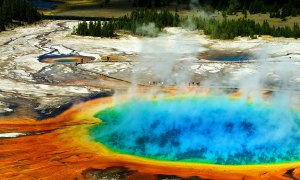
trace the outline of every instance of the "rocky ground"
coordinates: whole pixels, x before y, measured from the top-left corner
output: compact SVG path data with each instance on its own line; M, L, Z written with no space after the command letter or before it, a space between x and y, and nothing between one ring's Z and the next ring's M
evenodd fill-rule
M92 118L99 109L98 105L111 104L115 98L104 98L91 101L87 100L99 97L111 96L114 92L128 92L135 83L139 89L148 91L154 89L173 90L169 87L179 86L184 88L196 86L187 90L193 90L199 87L209 91L213 88L225 88L230 92L240 90L247 93L256 90L268 89L285 91L285 94L298 93L293 100L300 104L299 98L300 64L300 40L264 37L257 39L238 38L232 41L222 41L210 39L199 32L193 32L178 28L168 28L156 38L142 38L120 33L118 38L105 38L83 37L71 35L72 29L79 22L75 21L43 21L38 24L26 27L20 27L13 30L0 33L0 121L1 159L0 164L2 168L0 172L2 179L67 179L71 177L75 179L123 179L127 177L134 179L183 179L178 174L185 174L184 179L203 179L202 176L217 179L229 176L233 179L241 179L245 177L255 179L280 179L284 177L295 179L299 176L298 164L281 166L261 166L261 168L238 170L209 167L201 166L201 170L195 169L194 165L185 167L151 164L136 161L128 162L121 157L94 150L95 146L86 135L86 129L99 121ZM43 63L38 60L40 56L45 54L60 55L92 56L95 60L90 63L79 64L71 63ZM250 54L250 60L244 61L216 61L206 60L202 54L208 51L214 51L231 54L240 53ZM47 121L41 121L50 117L57 117ZM88 101L81 104L73 105L82 101ZM192 173L188 174L191 169Z
M143 38L124 35L112 39L106 38L82 37L71 35L72 29L79 22L75 21L44 21L35 25L17 28L13 30L0 33L0 116L3 118L10 115L12 119L27 114L25 117L42 119L59 113L57 109L69 107L71 103L90 98L109 95L118 90L125 90L129 87L131 82L146 86L173 86L179 84L190 86L237 88L251 89L255 88L286 89L299 90L300 74L300 40L263 37L252 40L245 38L238 38L232 41L226 41L212 40L198 32L192 32L178 28L168 28L157 38ZM199 54L209 50L216 50L222 52L242 52L251 54L253 58L249 61L241 62L230 62L210 61L199 58ZM96 57L95 62L77 65L73 63L43 63L38 61L38 57L46 53L59 54L72 54ZM115 60L103 60L108 56L113 56Z

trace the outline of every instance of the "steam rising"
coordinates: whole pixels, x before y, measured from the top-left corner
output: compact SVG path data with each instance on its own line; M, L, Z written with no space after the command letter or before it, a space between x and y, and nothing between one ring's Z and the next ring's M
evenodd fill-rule
M226 85L220 84L223 88L237 88L241 95L239 100L231 100L225 92L221 97L212 93L209 98L199 98L191 96L184 99L175 99L171 100L161 99L156 102L152 102L153 91L149 91L150 100L134 99L124 104L119 104L120 100L116 97L115 101L116 107L101 112L96 116L105 122L95 127L90 131L95 140L103 143L115 151L158 159L177 161L194 161L221 164L254 164L271 163L300 160L299 147L300 140L299 113L293 106L299 106L298 93L293 89L297 85L291 79L298 72L291 59L276 59L276 63L268 52L272 47L267 45L259 47L254 53L256 57L256 63L245 65L253 68L251 72L244 72L242 68L234 70L241 74L238 79L233 79L230 74L225 74L214 79L226 81ZM167 28L166 33L156 34L154 23L139 27L140 33L158 37L152 38L145 37L141 39L141 47L138 62L133 69L132 78L133 85L128 91L134 95L138 92L137 84L144 84L148 82L152 86L155 81L155 86L177 86L180 95L182 89L188 88L189 82L193 81L191 67L196 60L201 64L197 58L198 54L204 49L194 40L195 34L191 31L175 28ZM218 84L214 80L207 78L205 83L200 83L209 89L211 84ZM271 89L273 93L266 99L262 92L266 89ZM190 30L194 29L192 22L188 18L186 22ZM191 6L196 7L196 1ZM250 97L252 104L247 101Z
M159 32L159 30L154 23L150 23L148 24L143 24L143 25L138 27L137 29L137 33L141 35L146 36L154 37L158 36Z
M150 75L152 81L156 81L162 85L180 85L185 84L189 81L191 73L190 68L193 61L197 60L197 56L201 49L197 44L197 42L193 41L188 31L169 28L169 32L171 34L162 34L158 37L154 38L144 38L142 41L138 62L133 70L132 78L134 82L138 83L141 77L143 77L144 73L147 72L151 73ZM171 33L173 29L175 32Z

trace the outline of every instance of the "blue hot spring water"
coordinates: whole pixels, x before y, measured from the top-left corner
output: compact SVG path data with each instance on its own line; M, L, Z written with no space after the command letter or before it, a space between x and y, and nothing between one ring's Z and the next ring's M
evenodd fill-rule
M76 62L76 60L70 59L60 59L58 60L55 61L57 62L63 63Z
M37 8L41 9L50 10L54 8L56 4L57 5L61 3L60 2L56 2L47 0L30 0Z
M268 164L297 161L300 161L300 125L299 123L300 113L288 107L284 108L262 103L248 102L242 99L236 100L226 97L187 97L185 98L164 99L154 101L139 99L134 99L126 103L118 105L100 112L94 116L102 120L102 123L95 126L90 129L90 134L94 140L103 144L110 149L118 153L129 154L154 159L168 161L178 161L233 165L258 164Z
M247 55L225 55L221 56L208 56L208 60L221 61L246 61L251 59L251 56Z

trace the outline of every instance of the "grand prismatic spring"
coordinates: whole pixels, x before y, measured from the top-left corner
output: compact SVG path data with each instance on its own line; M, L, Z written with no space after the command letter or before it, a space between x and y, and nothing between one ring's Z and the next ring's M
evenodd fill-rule
M286 177L297 177L299 163L299 123L300 113L297 107L285 107L280 104L257 100L246 99L236 95L219 95L205 94L197 95L193 93L184 95L167 95L150 98L140 94L133 98L121 95L114 97L101 98L78 104L57 117L46 121L37 122L29 120L16 123L1 123L1 129L21 131L25 123L27 131L38 132L43 135L25 136L21 138L2 140L6 148L16 149L21 157L35 156L35 159L30 159L29 167L45 165L50 166L52 170L46 170L58 177L79 176L89 177L95 175L102 177L116 173L127 179L139 179L146 178L150 179L179 177L183 178L226 179L289 179ZM44 174L44 169L30 169L19 178L31 173ZM9 168L16 168L7 164L5 160L15 158L7 155L2 163ZM16 148L21 145L28 151L18 151ZM4 149L1 154L6 154ZM60 171L64 172L63 176Z
M300 161L299 146L300 137L299 124L300 113L292 109L279 107L236 99L231 99L224 97L207 97L203 98L187 97L180 98L150 101L145 100L135 99L121 105L106 109L94 115L103 122L91 129L91 135L95 140L100 142L115 152L123 153L165 161L176 161L231 165L264 164Z
M117 35L111 38L74 35L74 31L80 20L62 20L43 20L36 24L20 27L0 33L0 133L0 179L27 180L35 179L124 180L271 180L291 180L300 179L300 58L299 39L272 38L268 36L262 36L255 39L240 37L233 40L222 40L212 39L193 28L173 27L164 28L161 33L145 37L117 30ZM142 31L151 31L155 26L152 24L141 27ZM94 7L93 3L84 8ZM75 6L79 1L71 2ZM75 7L74 13L78 13Z

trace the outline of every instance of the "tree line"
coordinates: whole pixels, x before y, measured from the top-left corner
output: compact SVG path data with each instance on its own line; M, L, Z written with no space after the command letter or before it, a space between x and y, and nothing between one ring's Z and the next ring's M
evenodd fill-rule
M129 31L134 34L140 34L137 30L140 26L149 24L150 23L154 23L160 32L164 27L174 27L179 26L180 20L178 13L173 13L165 9L163 10L136 9L131 12L129 16L126 15L122 17L118 18L113 18L112 20L101 23L100 21L96 21L87 23L86 21L80 22L77 27L73 30L73 34L84 36L88 35L92 36L101 37L113 37L116 35L115 32L117 30L124 30Z
M285 27L276 27L272 26L266 21L262 24L257 23L253 20L250 20L245 18L241 18L237 20L230 20L225 18L224 20L220 21L213 18L193 17L191 23L187 17L181 19L177 13L173 13L167 10L163 10L135 9L129 16L125 16L107 21L103 22L99 21L91 22L87 23L86 21L80 22L76 28L74 28L73 34L84 36L111 37L117 36L115 30L125 30L129 31L134 34L139 34L138 30L137 32L138 27L148 23L154 23L160 32L162 30L166 27L177 27L181 25L185 28L185 26L189 26L189 23L194 25L198 30L203 30L205 34L217 39L232 39L239 36L250 36L251 38L255 38L261 35L270 35L276 37L288 37L300 38L300 29L297 23L291 28L287 26Z
M104 37L112 37L116 35L115 32L115 27L116 29L115 22L113 21L105 21L103 22L99 20L97 21L91 21L88 23L85 21L78 23L78 25L77 27L73 29L73 34L78 35L85 36Z
M204 9L208 11L213 11L217 10L221 11L225 14L229 14L230 15L235 14L238 12L248 12L251 14L264 13L269 13L271 18L280 18L284 20L289 16L295 16L300 15L300 1L298 0L239 0L133 0L132 3L133 7L141 8L154 8L168 6L174 3L176 7L180 7L185 4L188 8L190 5L195 6L199 6ZM105 2L109 4L109 0Z
M197 28L203 30L206 35L210 35L212 38L221 39L232 39L236 37L240 36L244 37L249 36L252 38L257 38L257 36L266 35L270 35L274 37L300 38L300 29L298 24L294 24L293 29L287 26L283 27L277 27L272 26L266 21L262 24L257 23L253 20L242 18L235 20L230 20L226 19L222 21L219 21L215 19L210 19L198 17L193 19L194 23L195 23Z
M21 22L32 23L36 21L41 20L42 16L41 15L37 10L32 3L26 0L0 0L0 31L4 31L8 25L12 24L13 23L19 23Z
M298 3L295 2L297 1L291 0L283 3L282 1L275 1L271 2L260 0L255 0L250 2L246 0L247 1L242 1L240 2L236 0L230 0L228 3L228 8L224 7L220 10L225 10L229 14L234 14L239 11L247 11L251 14L255 14L260 13L264 14L268 13L270 14L270 18L280 18L284 20L285 20L286 17L291 16L296 16L300 15L300 7Z

